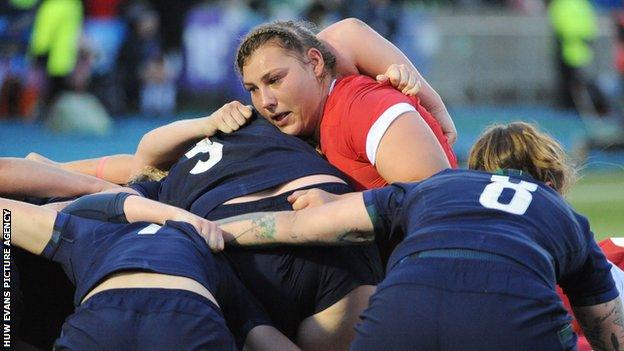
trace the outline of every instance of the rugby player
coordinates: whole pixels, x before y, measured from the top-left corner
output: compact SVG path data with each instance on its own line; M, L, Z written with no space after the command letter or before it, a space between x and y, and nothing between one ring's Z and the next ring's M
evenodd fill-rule
M594 240L586 218L574 212L561 196L573 181L575 172L567 163L565 153L557 142L527 123L517 122L505 126L497 125L487 130L472 148L470 155L470 170L445 170L420 183L396 183L388 187L340 196L337 200L318 207L309 207L299 211L251 214L223 221L221 226L227 233L226 241L234 245L291 244L349 244L400 238L401 242L390 258L385 279L379 286L358 328L352 350L406 350L416 346L421 350L538 350L575 349L577 339L570 324L570 319L556 291L556 284L560 285L570 300L574 312L590 344L597 350L618 349L624 343L623 308L610 273L610 265Z
M369 189L386 185L390 182L421 180L443 169L456 166L456 159L449 142L438 122L421 104L417 97L404 95L389 84L380 84L372 78L361 75L338 76L336 72L336 56L303 24L290 21L284 22L278 21L258 26L251 30L242 41L237 51L236 64L246 90L250 92L253 105L261 115L285 133L313 139L329 162L346 174L357 190ZM387 67L386 63L409 62L404 56L393 57L388 55L386 61L380 60L378 64ZM376 49L382 52L390 43L382 43Z
M251 349L268 350L297 349L295 345L273 328L259 305L238 280L225 259L210 252L204 240L210 241L213 247L222 247L222 238L210 222L177 208L128 194L121 193L96 195L81 198L66 208L66 213L61 213L42 207L0 198L0 207L12 211L12 243L30 252L60 263L76 287L74 298L76 310L64 323L61 334L54 346L54 350L172 350L176 349L201 350L235 350L245 346ZM108 220L136 222L132 224L112 223L78 217L67 213L93 216Z

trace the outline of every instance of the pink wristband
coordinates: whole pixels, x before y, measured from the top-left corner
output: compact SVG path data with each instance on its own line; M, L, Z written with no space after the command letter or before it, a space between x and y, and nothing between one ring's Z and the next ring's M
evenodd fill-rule
M98 178L103 179L103 175L105 164L108 158L107 156L103 157L99 160L96 170L96 174L94 175Z

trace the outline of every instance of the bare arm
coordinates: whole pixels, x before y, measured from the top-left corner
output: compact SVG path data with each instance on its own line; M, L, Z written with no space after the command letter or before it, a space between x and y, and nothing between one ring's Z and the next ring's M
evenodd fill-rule
M261 325L252 329L248 334L245 340L244 351L267 351L271 350L278 351L289 351L287 350L295 351L300 350L295 344L274 327L265 325Z
M624 313L621 301L619 297L608 302L591 306L578 307L572 306L575 315L592 348L597 351L609 350L624 350Z
M192 225L205 240L213 251L221 251L224 247L224 241L221 231L216 224L194 214L180 208L159 202L139 196L128 196L123 204L123 213L127 221L131 223L140 221L162 224L169 220L186 222Z
M39 256L49 241L52 234L57 212L52 210L21 202L0 198L0 208L2 208L3 218L11 217L11 243L20 247Z
M223 231L223 235L227 244L241 246L248 246L287 244L317 244L338 245L364 243L371 242L374 238L373 225L364 206L362 193L353 193L340 199L318 207L310 207L297 211L271 212L258 212L215 221Z
M213 136L218 130L228 134L242 127L252 115L251 108L235 101L226 104L209 116L205 117L177 121L153 130L144 135L137 148L132 167L132 174L137 174L146 166L151 166L161 169L167 169L194 143L205 137Z
M415 72L417 77L421 84L418 94L422 104L439 122L451 145L457 138L456 128L440 96L428 83L406 56L394 45L375 31L365 23L355 18L350 18L334 23L316 35L336 56L337 60L336 69L338 73L344 75L361 73L374 78L378 75L384 74L391 64L404 65Z
M100 179L86 175L64 170L48 164L17 158L0 158L0 194L36 196L39 197L52 197L56 196L67 197L71 197L86 194L94 193L111 189L118 188L118 186Z
M34 152L29 154L26 158L35 161L48 164L66 170L96 177L115 184L126 184L129 180L132 162L133 162L133 155L127 154L120 154L96 158L79 160L67 162L56 162Z
M194 143L210 134L210 131L203 130L203 120L208 117L177 121L155 129L149 132L143 136L137 148L132 165L131 173L135 174L139 172L146 166L153 166L162 169L169 169L172 164Z
M398 182L410 182L422 180L442 170L451 167L442 148L433 133L422 118L418 117L416 112L408 112L398 117L385 132L378 147L375 166L380 175L389 183Z

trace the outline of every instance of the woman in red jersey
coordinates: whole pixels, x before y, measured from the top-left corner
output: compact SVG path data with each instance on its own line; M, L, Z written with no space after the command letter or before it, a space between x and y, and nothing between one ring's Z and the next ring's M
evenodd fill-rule
M332 164L348 175L358 190L380 187L392 182L422 180L443 169L456 166L456 159L441 125L421 104L417 97L406 96L388 84L381 84L369 77L355 74L341 77L336 72L356 73L351 69L337 66L336 56L313 33L305 24L290 22L274 22L256 27L243 40L237 51L237 66L245 87L250 92L254 107L268 120L285 133L312 139L318 143L322 152ZM403 55L388 55L385 48L393 45L383 39L372 36L373 41L366 44L376 48L368 51L370 57L359 61L372 61L387 68L391 63L410 64ZM360 21L352 21L364 31L373 31Z

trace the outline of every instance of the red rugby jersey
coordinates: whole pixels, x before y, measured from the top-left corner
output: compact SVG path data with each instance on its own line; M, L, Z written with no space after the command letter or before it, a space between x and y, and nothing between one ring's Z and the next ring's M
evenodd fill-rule
M388 83L382 84L367 76L357 75L352 75L337 80L330 93L324 108L320 129L320 147L329 162L346 174L352 181L357 190L361 190L381 187L388 184L378 173L374 165L377 148L386 130L397 117L406 112L413 111L418 112L431 129L440 143L452 167L457 167L456 157L443 133L439 124L425 108L421 106L417 97L409 97L394 88Z

